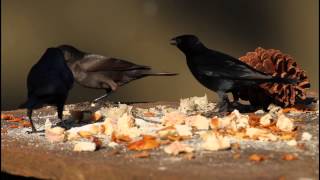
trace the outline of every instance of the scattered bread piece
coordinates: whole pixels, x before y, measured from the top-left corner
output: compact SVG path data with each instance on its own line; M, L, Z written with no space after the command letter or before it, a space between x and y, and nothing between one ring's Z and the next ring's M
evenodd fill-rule
M192 136L192 131L191 133L192 128L190 126L184 125L175 125L176 130L178 135L183 136Z
M290 146L297 146L297 141L293 139L294 140L287 141L287 144Z
M79 142L75 144L73 151L79 151L77 152L86 151L95 151L97 146L96 147L96 143L92 142Z
M118 107L109 107L100 109L101 114L106 117L109 118L116 119L120 118L120 117L124 115L122 114L129 113L130 113L132 109L132 106L129 106L125 104L119 104Z
M227 149L231 147L229 140L227 138L217 134L218 133L210 132L209 132L202 135L203 143L202 141L201 147L206 150L214 151Z
M310 141L312 139L312 135L311 134L307 132L303 132L302 135L301 140L304 141Z
M102 119L102 115L100 111L97 111L93 113L92 114L90 119L95 122L96 121L98 121Z
M260 118L260 124L264 126L267 126L271 124L272 116L269 114L267 114L263 116Z
M83 131L79 131L78 134L80 137L84 138L88 138L94 135L89 131L87 131L81 130Z
M279 138L278 137L274 135L267 130L266 129L252 128L247 128L246 131L246 135L250 137L252 139L264 140L269 141L275 141Z
M172 126L181 124L185 123L186 115L178 111L172 111L174 112L166 113L165 115L161 120L164 125L167 126Z
M164 151L169 154L176 155L178 155L180 153L190 153L194 151L194 149L185 144L182 143L178 141L176 141L172 143L164 148Z
M136 141L132 143L128 144L127 148L130 150L137 150L137 151L153 149L157 148L161 145L160 144L156 139L155 137L151 138L151 136L144 136L143 139Z
M216 116L212 118L210 122L210 128L213 129L217 129L219 127L219 123L220 121L218 117Z
M46 137L48 141L53 142L62 142L64 141L66 136L65 135L65 129L60 127L55 127L53 128L49 128L45 129L45 137Z
M194 127L199 130L207 130L209 129L209 125L210 121L209 119L201 115L193 115L195 116L191 116L187 117L185 121L186 125L188 125Z
M177 131L176 133L176 128L172 126L167 126L169 127L166 127L157 131L158 135L159 133L160 138L164 139L168 137L166 136L172 135L176 135Z
M281 130L284 131L291 132L294 128L294 126L293 119L289 118L285 115L283 113L279 113L277 120L276 126Z
M112 148L117 148L115 147L119 146L119 144L113 141L109 143L108 142L108 146Z

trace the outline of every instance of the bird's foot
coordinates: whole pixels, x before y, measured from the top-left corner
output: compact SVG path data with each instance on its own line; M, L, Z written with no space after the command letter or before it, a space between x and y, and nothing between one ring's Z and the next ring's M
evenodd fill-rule
M239 110L239 112L243 113L247 113L255 111L259 109L259 107L253 105L247 104L243 104L239 102L232 102L232 107L235 109Z
M242 106L244 104L241 104L241 103L237 101L234 101L231 103L232 107L236 108Z
M218 108L219 108L218 112L221 113L227 113L233 111L234 109L232 105L228 103L223 103L219 105Z
M105 98L110 94L107 93L97 98L92 101L91 100L91 104L95 104L99 101Z
M45 131L43 130L39 130L41 131L34 129L36 128L32 128L32 130L30 131L26 131L27 134L39 133L43 133Z
M61 120L61 122L60 126L64 128L67 128L67 125L65 121L63 120Z

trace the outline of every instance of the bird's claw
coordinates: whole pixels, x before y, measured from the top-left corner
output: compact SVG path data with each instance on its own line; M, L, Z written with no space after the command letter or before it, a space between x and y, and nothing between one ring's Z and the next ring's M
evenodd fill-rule
M65 121L61 120L61 125L60 126L64 128L68 127L67 126L67 123L66 125Z
M32 131L26 131L27 134L40 133L44 132L43 131L39 131L35 129L30 130Z

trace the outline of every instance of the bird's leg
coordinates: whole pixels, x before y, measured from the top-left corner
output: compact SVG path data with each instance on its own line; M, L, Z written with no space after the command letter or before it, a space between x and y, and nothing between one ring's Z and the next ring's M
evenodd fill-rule
M61 123L63 127L66 127L66 125L64 121L63 120L63 109L64 105L57 105L58 118L61 120Z
M93 103L95 103L100 100L107 97L109 94L110 93L107 93L93 100Z
M28 134L34 133L38 132L35 127L33 123L32 116L32 109L28 109L27 111L27 115L28 115L32 130L33 131L27 131Z
M237 107L242 105L239 101L239 95L237 90L233 90L235 91L232 91L233 98L233 102L231 103L233 107Z
M111 94L112 90L109 88L110 89L106 89L106 94L103 95L93 100L92 103L95 103L100 100L104 98L105 98Z
M106 77L104 77L104 79L102 81L104 88L107 89L111 88L112 91L116 91L117 87L118 89L118 85L113 79Z
M219 112L226 112L230 110L230 103L228 97L226 93L221 91L216 92L218 93L219 99L218 108L219 106Z

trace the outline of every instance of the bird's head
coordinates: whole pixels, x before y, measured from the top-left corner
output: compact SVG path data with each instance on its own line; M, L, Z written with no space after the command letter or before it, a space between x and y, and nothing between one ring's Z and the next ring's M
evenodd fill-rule
M61 45L56 48L58 48L62 51L64 55L65 61L70 62L83 58L83 57L85 54L85 53L81 51L70 45Z
M177 46L181 51L185 52L192 51L195 47L196 49L199 45L203 45L202 44L199 39L199 38L194 35L185 34L187 35L182 35L175 37L170 40L170 44L173 45Z

